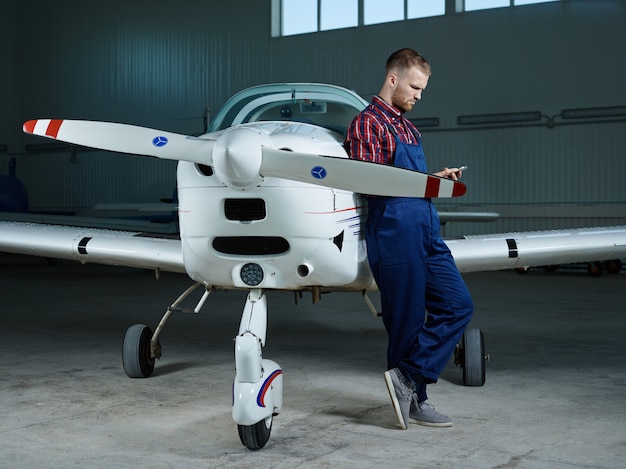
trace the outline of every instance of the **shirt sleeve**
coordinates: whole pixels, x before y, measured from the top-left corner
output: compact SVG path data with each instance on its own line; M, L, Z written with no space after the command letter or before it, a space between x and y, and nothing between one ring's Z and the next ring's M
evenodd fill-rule
M382 159L381 150L381 144L379 134L379 130L380 124L374 119L366 113L360 113L353 121L348 129L346 141L346 150L351 158L366 161L380 163Z

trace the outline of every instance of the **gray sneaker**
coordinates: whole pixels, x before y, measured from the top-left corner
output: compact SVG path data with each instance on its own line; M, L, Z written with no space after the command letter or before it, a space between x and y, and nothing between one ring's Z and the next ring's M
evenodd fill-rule
M385 380L394 409L402 430L406 430L409 425L409 412L413 394L414 396L414 387L409 384L398 368L394 368L384 372Z
M419 403L415 394L413 394L410 407L409 420L412 423L426 426L439 427L447 427L452 426L452 422L449 417L436 411L434 406L427 401Z

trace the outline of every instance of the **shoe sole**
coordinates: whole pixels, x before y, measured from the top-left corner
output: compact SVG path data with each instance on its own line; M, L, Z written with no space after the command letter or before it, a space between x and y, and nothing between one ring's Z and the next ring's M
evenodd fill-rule
M454 423L450 422L437 423L435 422L428 422L417 420L418 419L409 418L410 423L424 426L435 427L449 427Z
M403 430L407 430L407 427L404 422L400 408L399 402L396 396L395 391L395 387L392 380L391 374L387 370L384 373L385 380L389 395L391 399L394 410L397 418L400 425Z

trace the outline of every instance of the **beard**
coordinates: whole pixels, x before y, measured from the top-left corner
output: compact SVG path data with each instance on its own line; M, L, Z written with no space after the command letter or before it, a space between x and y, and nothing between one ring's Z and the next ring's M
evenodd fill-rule
M402 96L397 88L393 93L391 99L392 101L392 105L402 112L403 114L408 112L412 110L415 104L414 100L406 98Z

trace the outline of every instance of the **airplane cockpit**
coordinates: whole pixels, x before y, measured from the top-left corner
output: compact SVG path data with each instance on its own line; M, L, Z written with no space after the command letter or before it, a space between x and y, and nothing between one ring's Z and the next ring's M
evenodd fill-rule
M226 103L209 126L208 132L218 131L234 126L253 122L272 121L286 121L306 123L326 128L343 136L352 120L368 103L357 94L343 88L324 84L273 84L253 87L236 94L230 99Z

